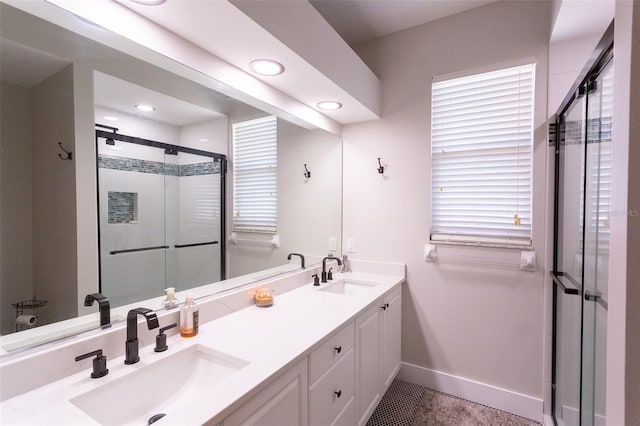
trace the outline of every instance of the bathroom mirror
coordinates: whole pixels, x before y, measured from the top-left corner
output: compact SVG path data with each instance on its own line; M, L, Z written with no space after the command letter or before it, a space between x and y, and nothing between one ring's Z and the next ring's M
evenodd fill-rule
M84 307L84 295L102 290L117 308L152 299L158 310L165 287L194 288L201 297L299 268L299 259L286 260L289 252L305 253L308 265L318 261L329 252L341 253L341 138L325 131L292 123L288 114L262 110L216 91L222 84L192 70L174 73L181 65L89 23L78 22L114 42L103 45L2 2L0 11L2 96L0 204L1 242L0 305L2 354L98 327L97 306ZM267 234L236 225L244 214L234 209L233 124L274 115L277 159L273 164L277 189L275 225ZM157 102L155 115L134 109L140 102ZM127 143L121 136L154 142L156 146ZM156 143L180 147L178 156ZM112 139L95 130L117 133ZM106 272L110 272L111 290L106 285ZM157 250L135 251L147 247L164 247ZM111 320L122 320L122 313L116 313Z

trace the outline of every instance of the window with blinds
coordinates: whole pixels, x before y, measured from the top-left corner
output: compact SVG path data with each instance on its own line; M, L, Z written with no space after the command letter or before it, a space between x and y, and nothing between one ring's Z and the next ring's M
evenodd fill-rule
M531 244L532 153L533 143L533 105L535 64L530 64L452 79L436 81L432 84L431 192L431 240L474 244L527 246Z
M232 124L234 197L233 230L241 232L254 232L275 233L277 229L277 119L274 115L262 118Z

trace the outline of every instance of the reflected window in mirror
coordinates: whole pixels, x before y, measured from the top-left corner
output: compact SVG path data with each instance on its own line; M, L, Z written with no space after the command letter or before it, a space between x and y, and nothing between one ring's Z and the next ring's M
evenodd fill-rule
M277 229L278 203L277 188L277 119L275 115L232 124L234 200L233 231L246 232L276 233Z

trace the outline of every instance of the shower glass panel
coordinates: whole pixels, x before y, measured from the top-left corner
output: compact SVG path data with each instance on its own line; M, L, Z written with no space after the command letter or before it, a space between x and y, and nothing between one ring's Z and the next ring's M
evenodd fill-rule
M585 172L584 250L583 283L584 295L583 299L582 384L581 425L595 425L604 424L605 414L606 343L608 284L610 204L612 170L611 157L612 141L611 137L613 80L613 64L609 63L590 84L591 88L587 98L586 155Z
M173 166L177 161L177 175L167 173L167 194L165 208L167 242L169 246L167 253L167 276L168 286L174 286L178 291L222 280L221 257L221 177L221 159L181 152L176 154L167 152L165 162Z
M109 298L111 306L115 307L163 295L167 287L183 290L219 281L225 278L223 229L224 205L224 173L220 173L226 156L122 135L112 134L97 130L99 212L100 216L100 292Z
M119 306L162 294L165 284L166 256L167 245L165 231L165 193L164 152L157 148L108 138L98 137L98 152L100 268L100 292L108 297L112 307Z
M606 421L605 400L606 360L607 294L608 281L610 202L612 168L611 159L612 140L611 136L613 81L613 62L611 54L607 54L587 76L579 87L574 98L559 117L556 153L556 201L554 267L552 274L554 281L553 415L558 425L579 426L605 425Z
M584 120L586 101L585 97L580 97L571 104L563 117L559 140L563 141L558 146L557 160L560 164L557 177L557 214L559 218L559 225L557 231L557 240L556 258L558 275L557 279L563 284L555 289L556 322L555 339L555 416L559 425L570 426L579 426L580 389L581 299L576 296L582 285L582 226L581 213L583 209L582 194L583 190L584 138L585 127Z

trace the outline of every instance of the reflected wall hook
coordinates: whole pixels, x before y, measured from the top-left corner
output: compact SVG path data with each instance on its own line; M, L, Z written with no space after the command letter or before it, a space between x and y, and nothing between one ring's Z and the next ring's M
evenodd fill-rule
M379 157L377 158L379 166L377 169L378 173L383 174L384 172L384 166L382 166L381 162L381 158Z
M58 142L58 144L61 150L64 151L65 155L59 154L58 155L60 159L65 160L72 160L72 152L64 148L61 142Z
M307 165L308 164L304 164L305 172L304 171L304 176L307 180L308 179L311 177L311 172L308 170Z

